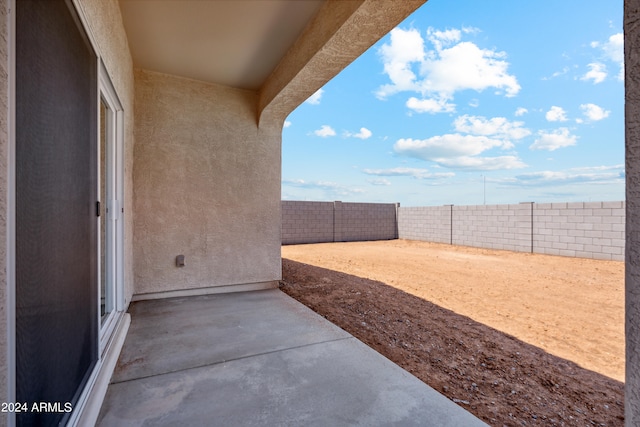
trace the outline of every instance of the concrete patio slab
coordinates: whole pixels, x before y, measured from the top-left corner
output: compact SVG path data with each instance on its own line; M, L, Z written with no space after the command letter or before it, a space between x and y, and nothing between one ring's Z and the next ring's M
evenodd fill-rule
M276 289L263 291L139 302L132 308L132 323L117 369L107 393L98 421L99 426L280 426L389 426L393 425L446 426L485 426L482 422L355 338Z
M139 302L131 307L132 324L113 377L114 383L213 364L259 354L342 338L351 337L348 333L327 321L293 299L275 290L210 295Z

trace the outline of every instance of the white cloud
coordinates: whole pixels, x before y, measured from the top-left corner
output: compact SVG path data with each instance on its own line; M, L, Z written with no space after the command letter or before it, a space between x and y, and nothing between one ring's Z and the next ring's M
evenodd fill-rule
M520 107L515 111L514 115L517 117L523 116L523 115L528 113L528 111L526 108Z
M395 27L390 33L390 44L385 44L380 48L379 53L382 58L384 65L384 71L390 78L392 84L381 87L377 93L379 98L384 98L400 91L417 89L415 73L411 70L411 64L415 62L422 62L425 56L424 41L418 31L414 29L404 30Z
M399 139L394 145L394 149L397 153L419 158L426 160L432 160L455 157L480 155L483 152L492 148L512 148L513 146L510 142L483 136L452 134L446 134L431 137L423 140L418 140L409 138L405 139Z
M448 46L457 42L461 41L461 31L457 29L449 29L444 31L436 30L430 27L427 31L427 37L437 50L442 50L443 46Z
M290 121L285 121L283 125L283 128L287 128L291 126L292 124L292 122Z
M609 37L608 41L601 46L608 58L615 62L622 64L624 60L624 37L623 33L618 33Z
M378 186L387 186L391 185L391 182L389 180L382 178L378 178L376 179L371 179L366 181L370 183L370 184Z
M321 87L304 102L314 105L318 105L324 92L324 91Z
M427 30L427 38L434 50L425 51L425 41L416 29L404 30L396 27L391 33L390 42L384 44L378 51L384 65L384 72L388 75L391 82L380 87L376 93L378 98L383 99L398 92L409 91L420 93L422 98L411 97L407 102L407 107L417 112L453 112L456 105L450 102L456 92L469 89L481 91L491 87L504 91L506 97L516 96L520 89L517 79L507 71L509 64L505 59L506 53L488 49L482 49L472 42L461 41L462 34L476 32L476 29L451 29L443 31L435 30L431 28Z
M625 166L624 164L615 165L605 166L606 165L598 166L592 166L572 168L568 170L582 173L592 173L608 171L618 171L619 174L624 175Z
M555 72L550 76L552 77L543 77L542 80L548 80L567 74L570 70L570 68L566 66L560 71Z
M564 109L560 107L556 106L552 106L548 112L545 115L546 120L552 122L561 121L567 121L566 113Z
M461 42L450 48L438 50L435 58L426 60L421 66L421 74L426 77L422 82L423 90L440 94L451 98L454 92L469 89L480 91L492 87L506 90L506 97L513 97L519 92L520 86L514 76L507 73L508 63L504 61L505 53L487 49L482 49L470 42Z
M323 137L335 136L336 134L335 130L330 126L328 125L322 125L320 129L314 131L314 134L318 136Z
M523 127L524 123L519 121L513 122L509 122L505 117L496 117L489 119L479 116L474 116L464 115L457 118L454 122L455 131L477 135L494 136L499 138L512 139L521 139L531 134L530 130Z
M514 147L510 141L492 138L485 136L453 134L435 136L424 140L400 139L395 143L394 150L399 154L434 162L444 167L480 170L492 170L521 168L527 166L516 156L482 157L478 155L492 148L507 149Z
M364 191L358 188L348 187L341 184L329 181L306 181L302 179L283 179L282 184L292 187L323 190L329 194L344 196L363 193Z
M533 150L544 150L553 151L557 149L575 145L577 141L577 136L571 135L569 129L564 127L550 132L539 131L539 136L529 148Z
M601 107L595 104L589 103L587 104L580 104L580 108L583 112L584 116L590 121L598 121L603 119L609 116L610 112L605 110Z
M596 84L602 83L607 77L606 65L598 62L595 62L588 64L589 70L586 74L581 77L581 80L587 81L592 80L593 83Z
M418 179L431 179L446 178L455 176L454 172L434 173L430 172L428 169L416 168L412 168L396 167L398 168L384 169L364 169L363 173L370 175L381 176L406 176Z
M352 133L347 131L343 133L345 137L351 137L358 138L364 140L369 138L373 135L371 131L369 129L362 127L358 133Z
M601 50L605 60L610 61L617 65L619 68L619 72L617 76L618 80L624 80L624 36L622 32L611 35L606 42L592 42L590 46Z
M466 34L474 34L479 33L482 31L478 28L474 27L464 27L463 25L462 30L462 32Z
M519 140L531 135L531 131L524 127L524 123L519 121L510 121L503 117L486 118L481 116L464 115L454 119L453 126L456 133L433 136L422 140L409 138L399 139L394 145L394 151L399 154L434 162L444 167L483 170L492 170L521 168L527 166L514 154L495 156L480 156L485 152L492 149L509 150L514 148L513 140Z
M445 99L424 99L420 100L414 97L411 97L407 100L406 105L407 107L419 113L428 113L455 112L455 104L448 103Z
M573 168L563 171L540 171L523 174L503 180L502 183L511 185L524 186L556 186L570 184L579 184L583 183L594 184L623 183L625 178L624 165L614 165L612 166L603 166L580 168Z
M480 170L496 170L517 169L526 167L526 164L521 161L517 156L513 156L486 157L473 157L465 156L448 159L441 159L440 164L448 167L461 169Z

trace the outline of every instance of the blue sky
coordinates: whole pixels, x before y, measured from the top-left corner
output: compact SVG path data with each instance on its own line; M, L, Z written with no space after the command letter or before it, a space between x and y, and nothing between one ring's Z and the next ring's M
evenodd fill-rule
M399 202L404 206L495 204L507 203L624 200L624 108L622 0L492 0L480 3L476 0L430 0L290 114L283 130L282 171L282 198L286 200L330 200L376 202Z

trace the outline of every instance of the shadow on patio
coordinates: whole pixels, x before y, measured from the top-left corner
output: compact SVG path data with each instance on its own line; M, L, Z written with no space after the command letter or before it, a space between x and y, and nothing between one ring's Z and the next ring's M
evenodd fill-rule
M99 426L179 425L183 426L220 425L264 426L289 425L361 425L480 426L485 424L352 336L278 290L271 290L138 302L131 306L132 323L98 419Z

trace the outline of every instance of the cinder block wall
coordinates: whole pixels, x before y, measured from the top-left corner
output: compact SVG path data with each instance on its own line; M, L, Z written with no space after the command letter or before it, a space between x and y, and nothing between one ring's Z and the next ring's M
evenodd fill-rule
M452 206L452 244L514 251L531 252L532 248L531 231L532 203L522 204L462 206Z
M504 250L609 260L623 261L625 249L625 202L532 203L493 205L402 207L397 204L324 202L282 201L282 244L316 243L325 242L381 240L398 238Z
M282 244L289 244L378 240L396 239L398 237L396 216L397 204L366 203L318 202L292 201L282 201Z
M316 243L329 242L334 242L334 202L329 202L282 201L282 244Z
M395 239L398 237L396 216L397 204L367 203L349 203L335 202L334 206L335 212L335 241L353 241L386 240Z
M533 239L534 251L538 253L599 259L624 260L625 236L625 202L612 202L558 203L534 205Z
M444 206L410 207L402 207L398 209L398 229L399 237L405 239L427 241L450 244L452 241L451 229L452 209L453 205L446 205Z
M496 249L598 259L623 261L625 250L625 202L544 203L540 204L528 203L505 205L445 206L435 207L399 207L398 212L398 222L399 238Z

